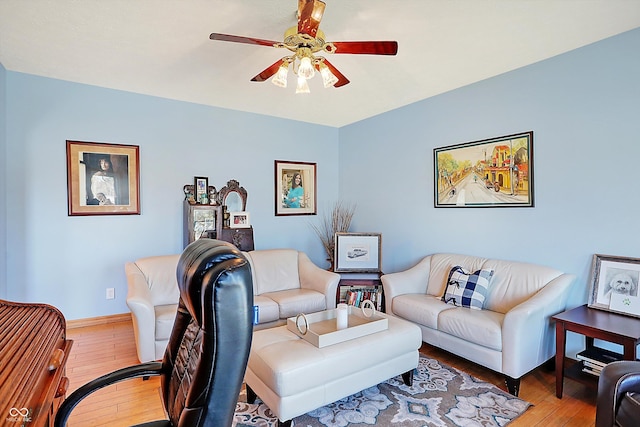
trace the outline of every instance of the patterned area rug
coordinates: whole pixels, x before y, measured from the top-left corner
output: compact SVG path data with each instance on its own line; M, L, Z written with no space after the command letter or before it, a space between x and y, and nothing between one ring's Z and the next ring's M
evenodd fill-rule
M479 380L461 371L421 355L417 369L414 373L413 386L407 387L399 376L293 419L293 425L300 427L358 427L374 425L386 426L393 425L398 427L411 426L419 427L434 426L438 427L453 426L505 426L527 410L531 404L515 397L491 384ZM277 419L266 406L258 400L253 404L246 403L246 396L241 396L242 402L238 402L233 426L240 427L250 426L277 427Z

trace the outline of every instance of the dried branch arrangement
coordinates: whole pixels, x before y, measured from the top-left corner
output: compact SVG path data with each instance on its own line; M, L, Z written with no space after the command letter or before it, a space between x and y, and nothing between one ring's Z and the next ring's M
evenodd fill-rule
M334 237L336 232L348 232L355 210L355 205L344 203L338 200L334 205L330 215L325 215L319 226L310 224L320 239L325 249L331 268L334 266Z

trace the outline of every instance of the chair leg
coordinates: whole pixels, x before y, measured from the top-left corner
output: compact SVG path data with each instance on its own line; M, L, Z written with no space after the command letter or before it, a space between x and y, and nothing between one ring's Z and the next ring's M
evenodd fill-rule
M248 384L245 383L247 399L247 403L252 404L254 403L257 397L257 394L250 388Z
M278 427L291 427L292 423L292 420L282 421L278 419Z
M413 369L402 374L402 378L405 385L410 386L412 386L413 374Z
M519 393L520 382L520 378L514 378L507 376L505 376L505 383L509 393L517 397Z

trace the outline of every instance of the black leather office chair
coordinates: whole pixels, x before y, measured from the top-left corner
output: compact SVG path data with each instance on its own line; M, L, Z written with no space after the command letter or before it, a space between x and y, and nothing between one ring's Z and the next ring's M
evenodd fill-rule
M635 427L640 426L640 361L619 361L607 364L602 370L599 379L596 406L596 427Z
M163 404L170 419L141 424L147 427L166 427L231 426L238 396L243 380L251 344L253 325L253 292L250 265L242 254L230 244L212 239L201 239L186 247L178 262L177 273L180 296L178 312L164 357L162 362L151 362L120 369L89 382L70 394L58 410L54 426L64 426L73 408L84 398L96 390L126 379L151 376L161 376Z

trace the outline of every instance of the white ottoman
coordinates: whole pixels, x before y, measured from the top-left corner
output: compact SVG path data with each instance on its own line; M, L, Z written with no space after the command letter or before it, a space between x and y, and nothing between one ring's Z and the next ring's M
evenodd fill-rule
M319 348L294 334L284 326L254 332L245 378L248 402L253 403L257 394L278 418L280 425L288 425L291 419L402 374L405 383L411 384L413 370L417 367L422 339L420 328L413 323L391 316L381 314L388 318L388 329L380 332L325 347Z

